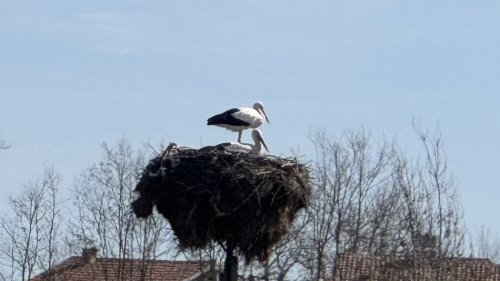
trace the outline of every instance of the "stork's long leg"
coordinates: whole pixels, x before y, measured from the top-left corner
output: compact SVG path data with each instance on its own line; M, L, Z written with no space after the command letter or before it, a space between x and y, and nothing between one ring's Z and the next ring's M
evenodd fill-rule
M243 130L238 131L238 142L241 143L241 139L242 131Z

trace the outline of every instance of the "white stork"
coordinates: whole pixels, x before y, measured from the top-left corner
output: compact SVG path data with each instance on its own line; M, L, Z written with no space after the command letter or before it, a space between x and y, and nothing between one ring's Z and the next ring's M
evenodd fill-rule
M242 143L236 142L226 143L222 144L224 145L226 150L236 152L249 152L251 151L258 154L261 153L262 147L263 145L265 149L265 150L269 152L267 146L262 137L262 135L259 129L253 129L252 132L252 138L254 142L254 144Z
M262 103L256 102L252 108L246 107L238 108L234 108L226 111L220 114L210 117L207 121L207 125L214 125L225 128L232 131L238 132L238 142L242 143L241 142L241 136L244 129L252 128L254 129L258 127L262 124L264 119L269 123L270 123L264 110Z

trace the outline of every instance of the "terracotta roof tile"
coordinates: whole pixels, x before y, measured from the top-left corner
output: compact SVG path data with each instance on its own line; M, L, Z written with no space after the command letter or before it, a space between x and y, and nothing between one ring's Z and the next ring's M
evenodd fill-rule
M354 281L368 280L373 281L398 281L403 280L426 281L436 280L438 272L437 268L431 259L425 259L421 262L417 264L413 263L411 259L397 256L365 256L350 254L343 254L338 256L336 277L329 280ZM496 265L487 259L461 258L448 258L442 261L441 274L442 280L457 281L500 281L500 265Z
M119 280L128 281L143 280L154 281L158 280L167 281L180 281L189 280L203 272L207 272L210 268L210 262L154 260L149 260L144 263L136 259L127 259L123 260L111 258L98 258L93 262L85 262L83 257L73 256L56 265L50 272L45 272L32 278L31 281L57 280L58 281L88 281L92 280L99 281Z

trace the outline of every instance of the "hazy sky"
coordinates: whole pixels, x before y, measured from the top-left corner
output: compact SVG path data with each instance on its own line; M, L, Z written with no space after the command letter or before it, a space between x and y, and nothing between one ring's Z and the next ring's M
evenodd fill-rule
M469 226L485 224L499 232L500 162L500 1L357 0L301 1L292 0L170 1L44 1L0 0L0 137L13 145L11 149L0 152L0 211L5 211L9 195L42 174L45 165L53 165L63 178L63 188L68 188L81 171L99 159L100 143L107 142L113 144L125 135L135 148L148 141L154 144L171 141L192 147L236 140L237 134L205 125L208 117L231 107L250 106L257 100L264 103L271 122L261 127L271 153L289 155L290 149L298 147L305 154L313 153L308 136L319 129L337 137L345 130L365 128L371 131L375 139L397 139L400 146L411 154L419 148L418 140L412 129L412 119L429 128L440 127L450 167L457 179ZM250 133L245 131L243 139L249 141Z

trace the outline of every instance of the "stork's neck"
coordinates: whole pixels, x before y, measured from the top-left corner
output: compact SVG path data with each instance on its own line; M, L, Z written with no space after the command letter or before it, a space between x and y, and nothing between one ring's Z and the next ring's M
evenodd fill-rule
M261 151L261 145L260 141L254 139L255 145L253 147L253 151L257 153L260 153Z

